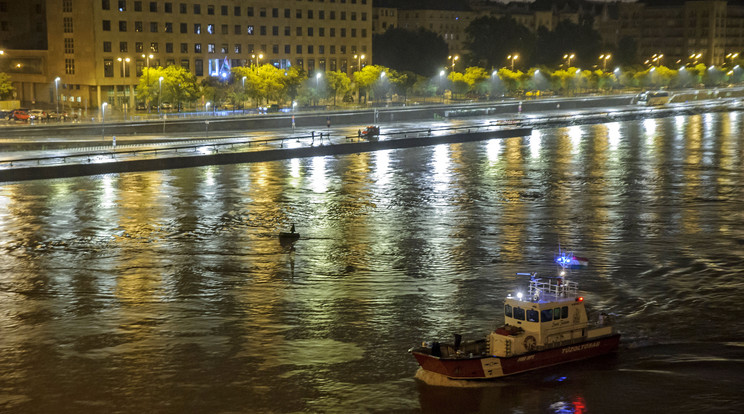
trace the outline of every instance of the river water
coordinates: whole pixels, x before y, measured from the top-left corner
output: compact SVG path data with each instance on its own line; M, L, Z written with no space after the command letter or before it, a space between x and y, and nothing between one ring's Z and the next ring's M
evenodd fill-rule
M740 301L744 294L744 113L732 112L534 131L531 137L252 164L0 184L0 412L26 413L207 412L291 413L295 412L358 413L515 413L744 412L744 326ZM432 387L414 378L418 366L407 350L423 340L448 340L457 332L466 340L482 336L503 320L502 299L527 282L515 272L553 273L552 259L559 246L590 259L590 267L573 272L589 305L613 313L623 337L618 354L551 368L465 388ZM292 249L279 243L277 235L293 223L302 236Z

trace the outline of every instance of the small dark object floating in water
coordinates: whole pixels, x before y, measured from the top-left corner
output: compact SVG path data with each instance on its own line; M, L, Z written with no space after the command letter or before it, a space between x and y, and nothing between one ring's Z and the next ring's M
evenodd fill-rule
M279 234L279 238L280 242L285 243L293 243L299 239L300 237L300 233L297 233L295 229L295 225L293 223L290 230L290 232L280 232Z

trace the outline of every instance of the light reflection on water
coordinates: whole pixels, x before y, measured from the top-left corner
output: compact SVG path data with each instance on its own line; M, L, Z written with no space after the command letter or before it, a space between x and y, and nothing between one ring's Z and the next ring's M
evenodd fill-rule
M735 383L741 376L742 331L733 313L743 290L740 275L744 267L744 208L741 121L737 112L534 131L530 137L285 161L6 184L0 186L0 326L0 408L16 412L184 411L331 412L598 412L651 410L701 412L712 398L734 413L742 404ZM591 268L578 274L589 301L616 314L625 339L620 354L447 392L414 381L415 363L405 350L425 339L449 339L454 332L477 336L496 325L505 293L521 286L515 271L547 271L557 244L591 258ZM276 236L295 222L302 238L292 247L281 245ZM696 401L679 402L679 392L697 396Z

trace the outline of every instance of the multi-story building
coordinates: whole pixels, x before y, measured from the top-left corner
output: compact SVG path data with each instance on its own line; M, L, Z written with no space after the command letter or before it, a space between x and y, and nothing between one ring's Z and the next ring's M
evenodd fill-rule
M386 6L378 7L376 4L373 8L373 15L372 30L373 34L383 34L387 29L398 27L397 11L398 9L394 7L384 7Z
M479 17L490 16L497 18L509 16L522 25L535 32L542 26L552 31L560 21L568 20L578 24L579 17L583 11L581 7L572 8L565 5L559 8L555 6L540 9L532 8L529 4L523 3L504 4L500 3L474 2L469 4L440 2L436 8L416 8L408 9L402 8L397 11L397 26L411 30L422 28L435 32L443 37L453 55L465 53L466 29L471 22Z
M57 0L46 3L46 27L48 42L47 76L46 85L59 88L61 101L73 107L93 107L108 101L111 105L134 104L134 89L145 66L179 65L188 69L199 79L211 76L220 76L236 66L270 63L280 68L296 65L310 72L321 70L352 72L357 67L355 55L364 54L371 60L372 24L372 0L191 0L187 1L93 0ZM60 86L53 81L58 77Z
M744 51L744 10L741 5L729 4L723 0L687 0L646 0L636 3L619 3L618 8L617 39L627 36L637 41L639 57L643 60L663 55L661 63L666 65L685 64L700 62L710 65L724 64L727 55Z

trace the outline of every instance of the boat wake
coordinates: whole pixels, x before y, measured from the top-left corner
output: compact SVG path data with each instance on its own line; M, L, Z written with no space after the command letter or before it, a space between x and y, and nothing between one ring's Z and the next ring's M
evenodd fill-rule
M430 386L465 388L476 388L481 387L494 386L495 382L491 381L463 380L452 380L441 374L425 370L419 367L415 374L415 378Z

